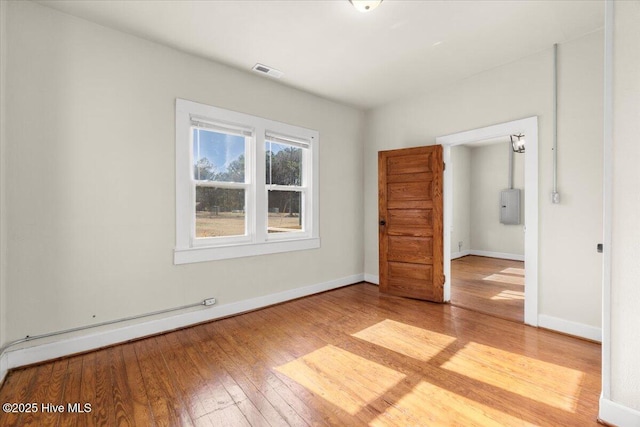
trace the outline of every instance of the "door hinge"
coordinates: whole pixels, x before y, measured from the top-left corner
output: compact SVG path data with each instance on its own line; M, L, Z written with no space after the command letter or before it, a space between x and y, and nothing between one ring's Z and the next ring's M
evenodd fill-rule
M443 171L446 170L446 163L443 163Z

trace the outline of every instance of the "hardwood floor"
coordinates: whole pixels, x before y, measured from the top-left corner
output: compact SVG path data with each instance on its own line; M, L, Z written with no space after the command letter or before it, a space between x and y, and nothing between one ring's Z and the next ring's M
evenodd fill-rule
M502 318L519 322L524 322L524 262L468 255L451 261L451 269L452 282L451 291L451 304L457 306Z
M375 285L358 284L223 320L10 372L0 392L1 403L64 404L65 413L42 412L24 414L0 413L0 426L45 426L124 425L149 426L316 426L451 426L492 425L595 426L600 388L600 345L451 306L381 295ZM91 413L67 413L69 403L91 404Z

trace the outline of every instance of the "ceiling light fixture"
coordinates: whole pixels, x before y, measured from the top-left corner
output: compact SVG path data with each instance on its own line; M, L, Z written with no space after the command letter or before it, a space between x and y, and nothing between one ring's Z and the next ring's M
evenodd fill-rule
M382 1L383 0L349 0L349 1L358 11L363 12L368 12L374 9L379 6Z
M510 135L511 143L513 152L520 153L525 153L525 144L526 142L523 134L518 134L516 135ZM513 139L516 138L515 140Z

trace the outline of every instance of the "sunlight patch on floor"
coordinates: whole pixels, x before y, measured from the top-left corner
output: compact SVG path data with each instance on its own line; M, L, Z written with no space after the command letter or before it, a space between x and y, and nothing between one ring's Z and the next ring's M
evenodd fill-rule
M514 285L518 285L525 286L525 281L523 276L517 276L498 274L492 274L492 275L484 277L483 280L492 281L510 284Z
M583 372L509 352L474 342L470 342L461 349L457 351L455 355L442 365L443 368L471 378L553 407L575 413L581 382L584 376Z
M517 268L509 267L511 268L507 268L500 271L500 273L516 275L523 276L525 275L525 269L523 268Z
M409 357L422 361L427 361L444 349L456 340L456 338L424 329L387 319L352 335L352 336L369 342Z
M370 426L470 426L501 426L510 425L527 426L532 425L519 418L513 416L494 408L467 398L455 393L424 381L420 381L413 389L371 422Z
M404 374L376 363L334 346L328 345L284 365L275 368L275 370L289 377L309 390L352 415L356 414L369 403L378 398L405 378Z
M524 292L518 291L504 290L499 293L491 297L491 300L523 300L525 299L524 294Z

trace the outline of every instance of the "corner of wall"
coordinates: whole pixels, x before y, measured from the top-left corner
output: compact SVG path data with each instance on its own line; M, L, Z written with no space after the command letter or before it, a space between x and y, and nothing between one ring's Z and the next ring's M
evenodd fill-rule
M4 353L0 355L0 387L1 387L8 372L8 359L7 355Z
M365 281L372 284L379 285L379 276L377 275L372 274L364 273L364 281Z
M603 125L603 239L604 247L612 248L612 232L613 222L612 218L613 200L613 71L613 62L614 2L606 1L604 5L605 11L604 74ZM604 250L603 255L602 280L602 365L601 369L602 385L602 395L600 401L600 418L604 420L602 413L602 401L611 398L611 271L612 259L610 250Z
M6 134L5 129L6 117L6 77L7 47L6 43L7 35L7 23L8 3L3 1L0 4L0 347L4 345L6 334L5 330L6 324L6 258L7 254L6 247L6 199L5 160ZM3 364L0 358L0 383L4 375Z
M365 260L366 256L365 251L365 223L364 219L366 210L365 189L365 167L366 149L367 133L369 117L369 111L367 110L360 109L359 120L360 118L360 129L359 140L361 152L360 161L360 204L361 208L360 235L360 241L361 247L360 251L361 255L360 266L360 271L364 272L366 268L366 264Z

